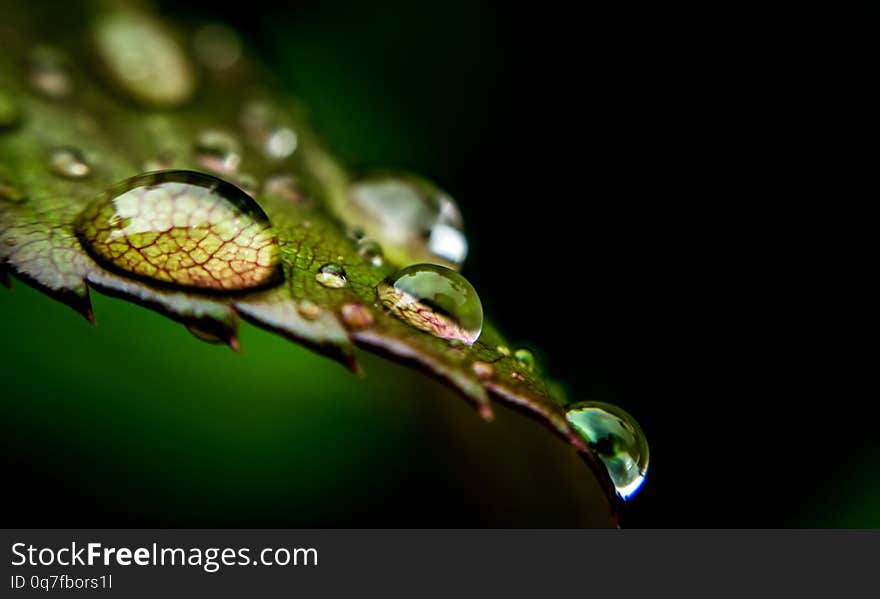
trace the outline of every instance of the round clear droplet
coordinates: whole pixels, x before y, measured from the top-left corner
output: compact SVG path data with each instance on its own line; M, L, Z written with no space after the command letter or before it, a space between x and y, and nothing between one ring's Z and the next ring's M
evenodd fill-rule
M325 287L333 289L337 289L345 287L347 280L345 270L340 266L333 264L326 264L321 267L316 275L316 279L318 283Z
M376 241L368 239L361 239L357 244L357 249L358 255L368 261L372 266L379 267L384 264L384 257L381 246Z
M50 153L49 160L49 166L52 172L59 176L71 179L80 179L90 175L91 169L80 151L74 148L61 147L63 148L57 148Z
M416 328L443 339L456 340L469 345L473 344L481 333L483 321L482 305L475 289L462 275L446 267L430 264L419 264L402 269L394 273L377 286L377 295L382 303L392 314Z
M566 412L566 419L595 452L605 466L618 494L625 500L637 493L644 481L647 473L649 460L649 450L646 438L635 419L618 406L601 402L585 402L571 405Z

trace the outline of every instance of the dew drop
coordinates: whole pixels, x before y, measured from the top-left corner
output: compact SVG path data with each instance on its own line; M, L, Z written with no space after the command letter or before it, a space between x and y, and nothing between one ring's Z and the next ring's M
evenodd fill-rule
M195 72L184 50L175 37L164 24L149 15L135 11L121 10L101 16L95 23L93 29L94 44L97 56L111 82L130 98L142 104L163 107L176 106L189 99L195 90L196 84Z
M262 100L254 100L245 104L242 111L241 120L242 127L250 144L257 148L268 158L275 160L282 160L289 157L296 149L298 145L298 137L295 131L287 123L288 119L283 113L272 105Z
M491 363L477 360L472 363L472 368L474 372L480 379L487 380L494 378L495 372L494 368Z
M337 289L345 287L347 280L345 270L340 266L333 264L326 264L321 267L316 275L317 282L323 286L328 288Z
M236 172L241 161L241 154L239 143L233 135L225 131L213 129L201 131L195 143L195 159L201 167L220 175L230 175Z
M238 62L242 54L242 44L236 32L228 27L220 24L210 24L202 27L195 33L194 46L197 58L203 64L214 70L224 70L232 67Z
M274 197L297 204L309 204L311 203L300 187L299 180L294 175L281 173L273 175L267 178L263 185L263 194L267 196Z
M462 219L457 205L447 194L426 180L407 174L382 173L368 176L355 181L349 188L349 198L353 216L347 217L358 220L355 224L363 229L368 236L379 241L387 254L393 261L402 263L425 262L457 267L464 261L468 250L467 240L462 230Z
M207 174L189 171L161 171L137 176L119 183L93 201L77 218L75 229L80 242L95 260L116 270L163 284L203 290L241 290L264 286L275 282L281 277L277 239L266 215L256 202L232 184Z
M498 345L497 347L496 345L496 350L500 355L505 356L505 357L510 356L511 353L509 348L505 345Z
M361 239L357 244L357 249L358 255L368 261L372 266L379 267L384 264L384 258L381 246L375 241L368 239Z
M649 450L646 438L639 425L629 414L619 407L601 402L584 402L570 406L566 412L567 420L597 454L605 466L619 496L625 500L633 496L642 486L647 472L649 459Z
M80 151L74 148L63 147L57 148L50 153L49 160L49 166L51 171L59 176L71 179L80 179L90 175L91 169Z
M193 336L201 341L211 344L225 344L226 340L216 334L201 328L193 324L186 324L186 328Z
M0 201L4 201L12 203L22 203L27 199L27 195L20 189L14 185L0 180Z
M319 306L310 300L301 300L297 306L297 310L300 315L307 320L313 321L320 317L322 310Z
M414 327L440 338L460 341L470 346L476 341L482 330L483 314L480 299L472 286L463 276L446 267L430 264L418 264L399 270L380 283L376 289L379 300L397 317Z
M295 150L298 144L298 139L296 133L291 129L287 127L279 127L270 133L265 145L265 150L268 157L279 160L289 157Z
M516 359L526 370L530 372L534 370L536 363L533 353L529 349L519 348L513 354Z
M371 326L374 321L373 315L369 309L363 305L358 303L347 303L341 307L341 314L343 322L351 329L362 329Z
M21 120L21 111L18 103L12 94L4 89L0 88L0 131L11 129L17 126Z
M74 87L68 64L68 60L60 51L53 47L40 45L33 48L28 55L26 61L27 77L32 87L39 93L50 98L57 99L68 96Z

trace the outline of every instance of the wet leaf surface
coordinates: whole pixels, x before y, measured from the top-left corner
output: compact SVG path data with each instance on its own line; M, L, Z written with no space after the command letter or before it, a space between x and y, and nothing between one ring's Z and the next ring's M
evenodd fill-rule
M73 4L60 14L57 7L2 1L4 51L0 56L0 282L8 285L10 274L70 306L89 320L95 320L89 298L90 289L142 305L182 323L201 338L238 347L237 332L240 318L291 339L359 371L355 346L408 363L448 383L476 406L483 418L492 419L491 398L526 411L573 444L602 483L614 511L618 503L607 471L566 420L563 403L538 367L512 350L495 327L485 322L478 340L472 345L440 338L410 325L383 306L375 287L405 264L400 250L381 260L350 232L357 216L347 213L349 175L311 130L300 106L274 92L272 77L245 55L232 63L200 60L188 43L197 24L172 25L144 13L96 14L89 4ZM175 285L176 277L151 277L151 269L136 269L110 251L111 242L125 242L138 253L156 241L118 210L118 223L104 206L118 196L120 183L150 171L176 169L213 174L247 192L271 224L278 276L260 278L255 285L201 285L198 278L187 277L188 286ZM105 245L91 247L82 220L100 216L112 228L102 233ZM210 269L191 246L181 243L177 252L196 262L186 267ZM236 254L227 263L245 269L248 254ZM136 32L137 49L125 55L131 29ZM53 31L52 46L43 45L43 31ZM249 250L249 237L236 251ZM149 208L163 211L163 199Z

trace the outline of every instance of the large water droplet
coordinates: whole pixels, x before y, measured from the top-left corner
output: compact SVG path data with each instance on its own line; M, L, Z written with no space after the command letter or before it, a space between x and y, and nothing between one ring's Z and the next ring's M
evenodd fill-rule
M209 129L200 133L195 143L195 153L196 159L200 166L215 173L223 175L229 175L236 172L241 161L241 156L239 143L233 135L225 131Z
M32 87L37 91L45 96L52 98L61 98L69 95L73 88L73 82L70 73L67 58L58 50L50 46L36 46L29 53L26 60L27 76Z
M50 169L56 174L65 178L76 179L84 178L90 174L91 169L80 151L74 148L61 147L54 150L50 153L49 160Z
M346 286L347 279L345 270L340 266L333 264L326 264L321 267L316 275L316 279L318 283L325 287L333 289L338 289Z
M643 484L647 472L649 459L649 448L644 434L636 421L620 407L602 402L585 402L571 405L566 412L566 418L602 460L614 485L621 498L627 499L633 496Z
M162 23L144 13L123 10L101 16L96 22L93 29L96 53L112 83L129 97L143 104L158 106L172 106L180 104L190 98L196 87L195 72L184 50L175 37Z
M18 103L12 94L4 89L0 88L0 131L13 128L18 125L21 119L21 112Z
M355 224L363 229L368 236L379 241L390 259L399 263L427 262L457 267L464 261L468 250L468 244L463 232L461 215L455 202L444 192L426 180L407 174L382 173L368 176L353 182L349 189L349 197Z
M189 171L164 171L141 175L121 182L93 202L81 213L76 222L76 233L85 249L101 263L126 273L162 283L205 290L240 290L267 285L280 279L279 250L275 234L266 215L256 202L235 186L213 176Z
M448 268L431 264L418 264L397 271L377 286L377 295L382 303L396 316L414 327L444 339L457 340L470 345L476 341L482 330L483 314L480 300L474 288L462 275Z

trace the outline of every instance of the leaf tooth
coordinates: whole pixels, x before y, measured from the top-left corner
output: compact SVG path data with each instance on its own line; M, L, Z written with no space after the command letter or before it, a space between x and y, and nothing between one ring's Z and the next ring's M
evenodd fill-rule
M232 302L232 308L245 320L301 344L318 353L329 357L341 363L348 369L356 374L360 374L361 370L354 353L354 349L348 334L335 314L328 310L322 310L310 318L305 318L298 309L298 304L283 286L243 297Z
M217 337L232 347L237 343L238 317L234 310L226 304L206 297L195 297L182 291L166 290L149 286L142 282L125 278L96 267L86 272L86 279L89 285L104 294L133 302L159 313L185 325L192 325Z
M480 382L469 374L468 370L449 366L430 354L408 344L405 339L400 339L387 335L376 329L366 329L352 333L352 339L359 345L376 353L389 355L406 362L420 366L424 370L453 387L474 403L480 414L485 419L490 421L493 417L492 410L487 393Z
M96 322L87 287L84 283L76 287L53 287L38 278L33 277L13 266L13 268L7 270L21 281L70 307L92 324ZM5 271L2 277L4 285L11 288L11 283L8 279L7 273Z

